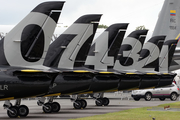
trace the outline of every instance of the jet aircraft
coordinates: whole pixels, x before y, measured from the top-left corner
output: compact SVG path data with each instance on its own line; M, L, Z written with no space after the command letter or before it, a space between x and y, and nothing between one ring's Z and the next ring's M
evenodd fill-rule
M48 92L53 80L59 73L59 71L38 64L42 61L44 61L42 57L46 55L46 52L50 43L52 35L56 26L59 17L64 4L64 2L45 2L40 4L36 7L18 24L0 41L0 83L3 88L0 92L0 100L6 100L3 108L7 109L7 113L9 117L26 116L28 115L29 111L28 107L25 105L20 105L20 101L18 99L15 105L11 105L9 100L27 97L30 97L38 95L42 95Z
M85 61L86 58L81 58L78 60L73 61L74 63L74 65L79 65L71 67L74 69L70 69L66 66L63 66L68 68L64 69L68 72L64 72L63 77L64 75L64 79L61 77L57 77L54 83L56 84L56 87L53 88L50 93L70 94L76 94L81 93L88 90L93 79L93 74L87 71L88 69L84 67L83 68ZM101 36L100 36L94 41L103 41L99 43L105 42L104 41L104 37L106 41L107 39L106 43L112 43L111 45L118 43L115 45L119 46L116 48L120 47L121 42L125 33L124 29L125 31L126 29L128 24L115 24L111 26L104 31ZM67 60L63 62L61 60L57 60L57 58L62 58L59 54L60 52L61 54L64 49L59 48L59 49L55 54L54 50L58 50L56 48L63 45L60 45L62 40L65 40L63 39L59 39L62 37L60 36L55 42L50 45L47 56L48 57L45 57L50 59L45 59L44 65L51 67L55 67L55 63L57 68L62 70L64 68L61 66L57 66L58 63L54 62L55 61L65 63ZM75 39L72 41L74 44L70 43L67 45L65 46L73 46L71 45L78 46L83 49L77 54L81 54L79 55L86 57L88 53L87 49L90 43L86 44L84 48L83 47L82 45L75 44L75 40L76 41L80 41ZM86 103L84 100L74 99L74 104L73 104L75 108L81 107L82 106L78 104L83 104L83 107L81 108L85 108L86 107ZM81 73L75 73L73 72L78 72L79 68ZM117 37L115 41L114 38L116 36L117 35ZM77 32L78 26L77 25L76 29ZM71 27L67 29L73 29ZM75 71L71 72L69 72L73 70ZM43 102L44 99L40 101ZM83 51L87 51L86 53ZM52 59L52 57L54 58L56 59ZM116 49L114 52L117 51ZM65 33L61 34L64 35L64 34ZM47 102L50 103L50 102L51 101ZM81 63L78 62L80 61ZM119 30L120 28L120 32Z
M85 88L83 92L87 92L91 91L96 92L114 90L118 88L118 90L133 89L135 89L131 86L129 86L126 83L127 87L123 88L121 87L123 82L122 81L128 82L126 80L126 79L131 77L138 76L138 80L140 76L140 81L139 83L147 79L144 78L144 73L137 73L137 71L134 71L132 75L132 73L128 73L127 71L134 69L134 61L133 63L132 60L140 58L138 57L133 55L137 55L137 51L138 49L133 50L135 49L130 48L131 50L127 52L123 52L124 54L129 56L125 56L121 53L122 51L120 50L120 53L116 61L114 66L116 71L99 71L91 69L83 69L79 67L84 67L85 59L88 52L89 46L83 44L87 43L83 40L89 39L86 41L92 41L95 32L93 30L97 28L96 24L97 23L93 23L86 28L88 28L86 32L89 34L85 35L80 39L75 36L78 34L61 37L62 38L68 38L69 41L67 42L62 41L63 44L59 46L63 49L58 55L55 55L56 59L53 59L54 63L52 64L55 66L49 66L52 67L56 66L60 67L59 66L61 67L55 70L61 70L63 69L63 72L56 77L57 73L57 71L53 77L55 80L62 76L67 78L67 80L72 80L72 76L78 78L75 80L90 79L91 81L89 85L91 86L85 86ZM21 67L27 66L32 68L36 68L38 67L34 65L40 64L37 61L44 56L41 52L37 53L36 53L35 48L33 52L33 49L36 42L32 44L29 48L21 47L22 51L27 51L23 53L22 52L23 59L27 60L29 62L37 62L37 64L31 64L25 65L25 64ZM51 87L48 94L46 95L51 95L55 93L59 95L60 91L52 91L56 89L58 84L54 85L57 82L51 81ZM45 112L52 112L51 107L53 108L51 104L47 104L43 106L43 108ZM74 41L73 38L77 39L78 43L77 41L78 46L72 47L72 49L70 49L70 55L68 49L65 49L69 46L67 45L72 45ZM120 70L117 68L122 65L122 63L119 58L121 58L119 56L127 57L124 59L120 59L125 61L123 64L127 66L122 66L125 68ZM7 58L3 60L2 59L3 63L6 63L6 59L9 60L9 51L5 51L5 55ZM28 73L34 71L38 72L35 70L22 70L19 72L24 72L30 74ZM11 66L19 65L18 61L17 63L13 62L9 62ZM140 45L143 46L136 40L135 44L132 47ZM96 20L95 22L99 21L101 15L97 15ZM111 78L107 80L112 84L109 86L107 86L108 82L104 82L108 79L106 78ZM115 83L111 82L112 78L118 79ZM162 61L160 65L162 68L166 62ZM99 84L105 86L99 88L95 87ZM18 35L14 41L15 42L19 42L18 37L19 39ZM83 93L78 89L74 92L79 93ZM106 62L106 57L103 57L102 61ZM174 75L169 74L167 75L171 77L170 81ZM140 88L147 88L146 84L145 86L137 87ZM70 92L66 90L64 94L70 93ZM9 110L11 114L14 114L15 112ZM168 65L166 64L164 68L167 69ZM149 86L147 87L153 87L156 85L152 84L154 85ZM140 35L134 37L138 39ZM37 49L41 49L38 51L41 51L42 46ZM167 56L167 54L162 54L162 56ZM7 89L7 86L4 86L4 89ZM145 73L145 77L149 74ZM48 72L53 71L48 69ZM158 77L162 77L163 75L162 74ZM43 37L41 36L43 35L39 34L37 35ZM116 65L120 63L120 64L121 65L117 66ZM91 32L87 32L89 29ZM169 59L172 56L168 56ZM78 23L79 20L75 21ZM96 26L96 27L92 27L93 25ZM173 43L177 42L178 41L174 41ZM4 44L7 45L6 41ZM122 50L127 51L127 49ZM142 49L139 49L139 53L140 51ZM132 65L131 67L127 65ZM68 44L69 42L70 40L70 44ZM86 46L86 50L84 50ZM83 52L83 56L81 56L82 54ZM69 55L68 57L65 55ZM64 64L64 62L66 63L68 64ZM150 77L153 75L149 75ZM124 76L124 80L122 79ZM40 40L39 43L41 44ZM12 56L15 57L16 59L16 56ZM111 57L110 60L112 60ZM164 72L167 73L167 71ZM77 104L77 102L74 103ZM81 102L78 103L81 104ZM130 53L129 55L127 54ZM77 67L79 68L74 68ZM43 95L38 95L41 96Z

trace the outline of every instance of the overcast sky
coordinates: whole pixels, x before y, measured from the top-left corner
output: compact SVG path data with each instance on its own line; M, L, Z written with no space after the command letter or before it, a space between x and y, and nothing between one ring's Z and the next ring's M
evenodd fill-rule
M116 23L130 23L128 29L132 29L133 30L138 26L143 25L150 30L153 30L157 20L158 16L159 13L164 2L164 0L64 0L66 1L63 8L62 13L59 20L60 25L65 26L69 26L70 25L79 17L86 14L103 14L102 18L101 19L100 24L110 25ZM42 2L45 2L45 0L3 0L2 2L1 0L0 14L1 18L0 21L0 25L15 25L21 20L36 6ZM50 1L52 0L47 0Z

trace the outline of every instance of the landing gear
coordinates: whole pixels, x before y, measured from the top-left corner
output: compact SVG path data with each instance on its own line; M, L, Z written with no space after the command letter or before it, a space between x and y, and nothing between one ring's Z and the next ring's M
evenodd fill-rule
M105 97L103 99L103 104L104 106L108 106L109 104L109 99Z
M96 105L98 106L102 106L103 104L103 98L97 98L95 102Z
M55 102L53 102L52 105L52 112L59 112L60 108L61 108L59 103Z
M104 96L104 93L98 93L94 94L93 98L97 99L95 100L95 104L98 106L108 106L110 101L109 100L108 98L102 96Z
M23 105L20 105L19 107L19 111L18 112L19 116L24 117L25 117L29 114L29 110L27 106Z
M5 101L4 105L3 105L6 110L7 108L7 115L11 118L15 118L19 116L21 117L25 117L29 114L29 110L27 106L25 105L20 105L21 101L21 99L17 99L19 100L16 100L16 102L14 106L11 104L9 100L7 101Z
M86 108L87 104L86 100L80 98L80 95L72 95L71 101L73 102L73 105L75 109L82 109ZM94 95L93 93L93 97L95 100L95 104L98 106L108 106L110 101L109 100L108 98L102 96L104 96L104 93L95 93Z
M73 102L73 105L75 109L82 109L86 108L87 104L86 100L82 99L81 99L79 95L72 95L71 101Z
M45 97L41 97L38 101L37 104L40 106L42 106L43 112L46 113L59 112L59 111L61 107L59 103L57 102L53 102L53 97L49 97L49 101L47 103L43 103L45 102Z
M77 109L81 109L82 104L80 100L76 100L73 104L74 108Z
M13 106L9 108L8 107L7 114L10 118L17 118L18 116L19 110L18 112L18 107L14 106Z
M103 98L97 98L95 102L96 105L99 106L108 106L109 104L109 99L105 97Z
M86 100L82 99L79 101L81 102L81 106L83 109L86 108L87 104Z
M42 108L45 114L46 113L51 113L52 111L52 104L50 103L45 103Z

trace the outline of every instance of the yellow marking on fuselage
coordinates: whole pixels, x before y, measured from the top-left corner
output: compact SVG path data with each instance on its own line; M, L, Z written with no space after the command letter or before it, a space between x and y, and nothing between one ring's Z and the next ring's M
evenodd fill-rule
M108 90L104 92L115 92L119 90L117 89L113 89L115 90Z
M129 90L139 90L139 88L132 88L130 89L126 89Z
M87 91L89 92L84 92L78 94L89 94L94 92L92 91Z
M76 70L72 72L82 73L89 72L91 71L81 70Z
M109 74L114 72L98 72L104 74Z
M157 73L145 73L148 75L155 75Z
M27 70L21 70L21 72L41 72L43 71L37 70L25 69Z
M57 96L61 95L61 93L57 93L55 94L49 94L42 97L44 97Z
M169 75L169 73L162 73L165 75Z
M125 73L128 74L137 74L135 73Z
M0 99L0 101L9 100L13 100L14 98L15 97L11 97L7 98L4 98Z
M142 88L145 89L154 89L156 87L150 87L148 88Z

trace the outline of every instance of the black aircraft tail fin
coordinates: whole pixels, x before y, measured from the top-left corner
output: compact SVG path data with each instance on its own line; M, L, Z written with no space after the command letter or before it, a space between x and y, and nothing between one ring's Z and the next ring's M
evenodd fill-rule
M172 58L174 54L178 41L179 40L168 40L164 42L160 55L159 66L159 72L168 73L169 71L170 64L172 60Z
M138 61L136 65L136 70L143 72L146 71L154 71L157 66L159 66L159 55L163 44L165 39L165 36L157 36L153 37L145 43L140 54Z
M123 40L121 47L118 53L118 55L115 62L114 69L118 71L122 71L136 69L134 68L136 64L139 57L140 52L145 40L147 32L149 31L147 30L138 30L136 31L135 31L128 35L128 37Z
M85 63L86 67L91 68L89 69L101 70L105 70L105 72L108 68L109 67L114 65L114 59L117 53L118 52L125 34L126 30L128 26L128 24L126 23L121 23L119 24L114 24L110 26L96 39L92 45L88 54L88 56Z
M100 20L101 16L100 14L89 14L91 15L86 15L82 16L78 19L62 34L50 45L44 64L45 66L62 68L63 69L72 69L75 67L80 67L84 65L85 61L86 58L93 39Z
M36 7L18 24L6 35L4 39L0 41L0 63L1 65L20 66L21 66L42 65L44 60L45 55L51 41L51 38L55 29L57 23L62 9L65 2L61 2L57 1L58 2L45 2L40 4Z

